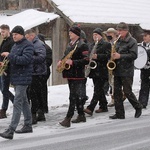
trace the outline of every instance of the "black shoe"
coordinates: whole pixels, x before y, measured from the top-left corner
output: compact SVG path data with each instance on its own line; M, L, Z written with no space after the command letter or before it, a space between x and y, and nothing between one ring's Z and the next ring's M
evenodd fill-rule
M144 109L146 109L146 106L144 105L141 107Z
M43 111L42 110L38 110L37 115L37 121L46 121L46 119Z
M15 133L21 134L22 133L32 133L33 131L31 126L23 126L20 130L16 130Z
M70 122L75 123L86 122L86 117L83 115L78 115L78 117Z
M32 114L32 124L37 124L37 119L36 114Z
M141 116L142 112L142 108L136 108L135 114L135 118L139 118Z
M8 139L13 139L14 131L10 129L7 129L5 132L1 133L0 134L1 137Z
M117 116L116 114L108 117L111 119L125 119L125 116Z
M7 118L6 111L6 110L1 109L0 112L0 119Z

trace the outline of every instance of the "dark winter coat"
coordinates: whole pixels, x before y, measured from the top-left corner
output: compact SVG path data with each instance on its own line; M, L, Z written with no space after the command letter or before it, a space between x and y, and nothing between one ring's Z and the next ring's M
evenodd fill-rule
M10 54L8 55L8 59L10 62L11 74L11 84L14 85L29 85L31 83L32 79L33 63L32 65L33 57L33 53L34 49L33 48L33 44L24 38L23 39L15 43L11 50Z
M10 37L8 37L2 41L1 45L0 46L0 53L6 52L10 52L13 45L14 45L14 41L13 41L12 37L8 36ZM8 74L10 72L9 69L10 71L10 66L8 63L8 66L6 70L4 71ZM0 61L3 61L4 57L0 56Z
M134 73L134 61L137 57L137 41L132 37L130 33L129 32L124 40L120 39L117 41L116 46L116 50L120 55L121 53L121 58L116 60L115 59L116 65L116 67L114 71L114 75L117 76L126 76L133 77Z
M79 39L79 40L75 42L78 42L77 47L75 51L72 56L71 60L73 61L73 65L71 66L69 70L64 70L63 72L63 76L64 78L73 79L84 79L85 77L85 72L84 74L85 69L85 65L88 64L88 60L86 59L88 54L88 48L87 44L83 42L83 41ZM72 50L75 48L76 44L76 43L73 45L68 44L68 45L64 54L64 57Z
M89 76L91 78L106 78L107 80L108 76L108 72L107 63L110 57L111 45L110 43L105 41L102 39L101 39L98 44L96 48L97 59L93 60L96 62L97 66L95 69L91 69ZM90 50L91 52L95 44L94 42L91 46Z
M33 42L34 48L33 64L33 75L46 75L47 73L46 58L46 49L44 43L36 36L32 42Z

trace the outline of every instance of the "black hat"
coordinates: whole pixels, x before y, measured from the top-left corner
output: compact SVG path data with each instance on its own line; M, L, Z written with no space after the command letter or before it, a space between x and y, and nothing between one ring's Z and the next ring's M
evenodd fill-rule
M97 28L93 30L93 33L96 33L102 36L102 32L103 32L101 28Z
M77 26L73 26L68 30L70 31L77 35L78 36L80 36L81 32L81 29Z
M19 26L15 26L12 30L11 33L17 33L23 35L24 35L24 31L23 27Z
M129 30L129 29L128 25L124 22L121 22L117 25L116 29L119 30Z

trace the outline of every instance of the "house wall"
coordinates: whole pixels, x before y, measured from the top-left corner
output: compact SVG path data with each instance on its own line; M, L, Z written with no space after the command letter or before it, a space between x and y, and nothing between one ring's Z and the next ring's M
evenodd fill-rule
M1 3L0 8L0 10L19 10L33 8L39 8L41 10L50 12L54 10L53 9L47 1L48 0L0 0L0 5Z
M68 33L68 27L64 20L65 19L59 18L55 20L57 21L56 22L54 26L53 25L52 36L53 54L53 58L52 73L53 71L52 80L52 85L63 84L67 83L66 82L66 80L62 78L62 74L57 72L56 70L58 61L62 58L65 50L68 43L68 38L69 40Z

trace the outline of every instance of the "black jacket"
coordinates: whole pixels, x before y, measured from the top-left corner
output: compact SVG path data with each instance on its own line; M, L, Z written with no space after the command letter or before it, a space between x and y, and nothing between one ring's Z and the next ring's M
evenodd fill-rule
M91 69L89 76L91 78L108 78L108 72L107 63L110 57L111 48L111 44L110 43L105 41L106 40L101 39L98 44L96 48L97 59L93 61L96 61L97 65L98 66L94 69ZM92 51L93 47L95 44L94 42L91 46L90 51Z
M116 68L114 70L114 75L117 76L128 76L133 77L134 73L134 61L137 57L137 41L132 37L130 33L129 32L124 40L120 39L117 41L116 46L116 50L120 55L121 53L121 58L117 60L115 60L116 64Z
M9 52L10 54L11 49L14 44L14 42L12 38L13 37L9 37L5 39L4 39L1 44L0 47L0 54L3 53L4 52ZM8 66L6 70L4 71L8 74L10 71L10 66L8 63ZM2 60L5 58L0 55L0 60L0 61L4 61Z
M69 70L64 70L63 72L63 76L64 78L73 79L84 79L85 77L85 72L84 74L85 69L85 65L88 64L88 60L86 59L88 54L88 45L81 40L80 39L77 41L75 41L79 43L77 43L77 47L75 51L72 56L71 60L73 60L73 64L70 68ZM64 54L64 57L63 58L72 50L75 48L76 44L76 43L73 45L68 44L68 45Z

